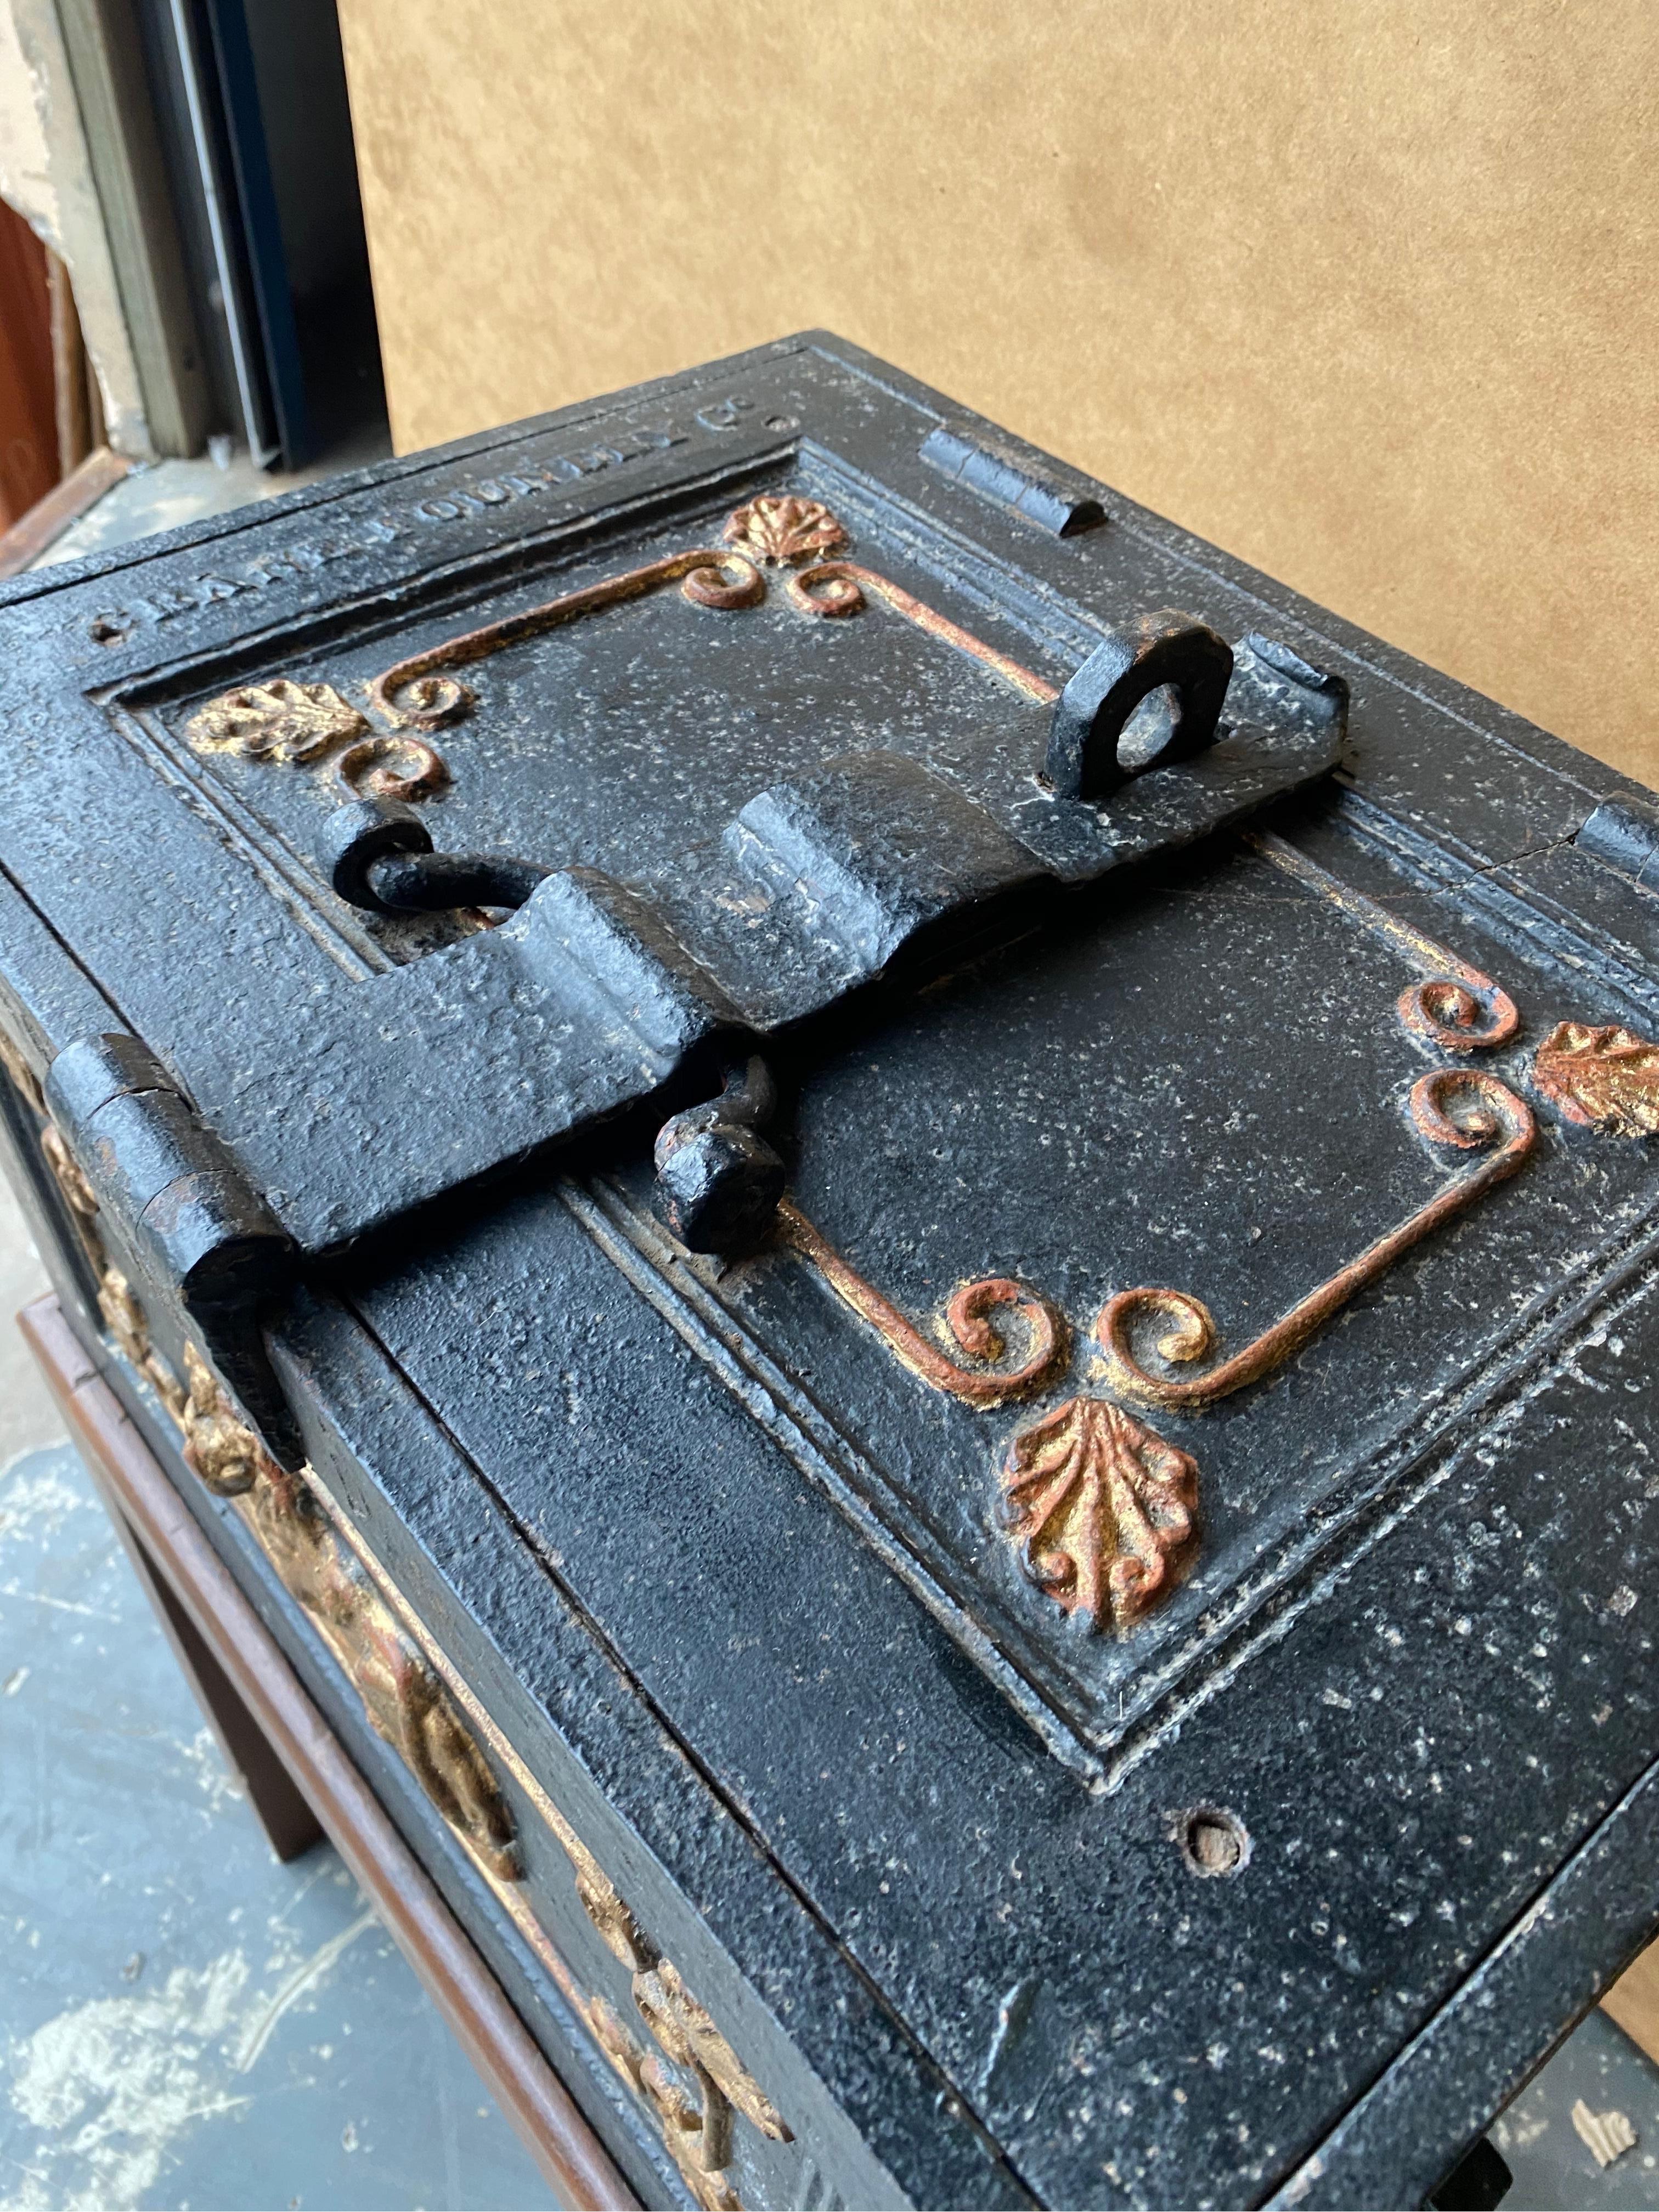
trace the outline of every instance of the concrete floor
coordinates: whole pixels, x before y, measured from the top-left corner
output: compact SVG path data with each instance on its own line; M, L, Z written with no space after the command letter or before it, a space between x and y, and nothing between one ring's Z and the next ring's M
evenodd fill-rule
M539 2208L555 2201L335 1855L323 1845L286 1869L276 1862L201 1717L9 1316L46 1285L14 1201L0 1184L0 2206L27 2212L150 2207ZM1659 2206L1659 2071L1608 2018L1594 2013L1494 2126L1492 2137L1516 2175L1505 2212ZM299 482L205 461L167 463L126 479L51 550L56 560L230 507ZM1579 2103L1593 2113L1623 2113L1637 2140L1603 2170L1571 2122ZM331 458L331 469L379 457L384 441Z

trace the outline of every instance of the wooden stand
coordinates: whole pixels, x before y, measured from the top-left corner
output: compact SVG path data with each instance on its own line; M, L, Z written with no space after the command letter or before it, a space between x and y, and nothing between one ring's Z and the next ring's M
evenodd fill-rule
M54 1296L26 1307L18 1322L215 1732L246 1784L250 1798L279 1857L290 1858L327 1835L552 2186L576 2208L634 2207L635 2198L473 1945L339 1744L271 1638L178 1498L167 1477L70 1330Z

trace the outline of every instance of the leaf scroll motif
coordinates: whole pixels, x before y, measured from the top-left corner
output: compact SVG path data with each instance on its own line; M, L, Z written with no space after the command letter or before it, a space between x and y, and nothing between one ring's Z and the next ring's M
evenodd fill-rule
M752 560L776 566L788 565L836 550L847 542L847 532L835 514L823 503L798 496L764 495L738 508L729 518L722 532L726 543Z
M354 737L368 728L364 716L327 683L305 684L281 678L230 691L208 702L186 724L186 735L198 750L235 751L252 759L293 763L310 761L344 738Z
M1091 1628L1130 1626L1170 1590L1178 1559L1194 1534L1198 1469L1195 1461L1109 1401L1078 1395L1015 1438L1002 1472L1001 1522L1006 1534L1019 1544L1019 1564L1029 1579L1070 1614L1083 1616Z
M1563 1022L1540 1044L1532 1072L1534 1087L1570 1121L1617 1134L1638 1137L1659 1133L1659 1046L1622 1027Z

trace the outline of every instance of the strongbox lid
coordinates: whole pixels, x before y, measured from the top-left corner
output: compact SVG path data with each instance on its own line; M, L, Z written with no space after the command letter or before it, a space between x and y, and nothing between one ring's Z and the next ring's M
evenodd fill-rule
M1596 1941L1561 1938L1648 1769L1645 1588L1659 976L1649 817L1619 779L835 340L812 336L15 586L3 596L9 763L0 860L112 1010L77 1043L10 987L64 1133L140 1267L173 1290L274 1446L297 1456L349 1328L363 1332L747 1833L994 2138L1019 2184L1052 2203L1393 2191L1484 2120L1525 2037L1478 2067L1471 1991L1524 1952L1553 2033ZM408 1486L364 1390L336 1425L371 1480L356 1497L441 1553L447 1513ZM736 1915L721 1938L761 1986L764 1930Z

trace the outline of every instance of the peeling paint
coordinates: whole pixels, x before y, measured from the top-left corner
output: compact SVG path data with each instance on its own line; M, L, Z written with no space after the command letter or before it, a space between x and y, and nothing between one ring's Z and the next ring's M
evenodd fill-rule
M13 2203L20 2212L88 2212L95 2206L133 2204L159 2179L170 2145L194 2122L248 2101L224 2087L217 2045L231 2024L248 1969L240 1950L222 1952L199 1972L178 1967L155 1994L94 2000L58 2014L10 2048L12 2107L40 2132Z
M52 1460L31 1452L0 1475L0 1546L26 1538L33 1542L56 1535L70 1516L96 1508L96 1500L71 1484Z
M1638 2138L1626 2114L1617 2108L1598 2112L1592 2111L1582 2097L1576 2101L1570 2114L1574 2130L1590 2150L1599 2168L1608 2166L1637 2144Z
M158 2183L185 2135L199 2122L250 2105L259 2086L242 2084L256 2069L280 2021L301 2001L314 1995L349 1947L380 1923L367 1908L343 1929L303 1956L277 1917L266 1929L276 1945L265 1969L283 1975L274 1989L253 1988L252 1969L240 1947L227 1948L200 1968L176 1966L152 1992L97 1999L70 2008L8 2045L10 2108L36 2132L19 2164L22 2178L4 2201L10 2212L82 2212L137 2203ZM120 1971L124 1980L136 1980L144 1966L137 1953Z

